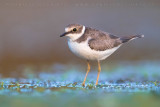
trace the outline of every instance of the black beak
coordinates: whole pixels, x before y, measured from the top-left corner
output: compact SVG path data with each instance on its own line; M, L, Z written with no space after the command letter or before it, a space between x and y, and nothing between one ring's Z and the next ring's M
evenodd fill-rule
M59 36L61 37L65 36L71 32L66 32L61 35Z

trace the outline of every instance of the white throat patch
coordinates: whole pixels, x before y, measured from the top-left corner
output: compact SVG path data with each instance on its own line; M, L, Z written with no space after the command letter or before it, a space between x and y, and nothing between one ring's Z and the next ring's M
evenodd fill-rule
M79 38L84 34L85 30L85 26L83 26L82 31L81 33L77 34L69 34L65 36L68 36L71 41L74 41ZM64 30L67 31L67 28Z

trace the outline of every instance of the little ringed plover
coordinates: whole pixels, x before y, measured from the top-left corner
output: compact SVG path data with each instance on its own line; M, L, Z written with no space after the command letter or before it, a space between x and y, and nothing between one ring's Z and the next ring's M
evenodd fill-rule
M98 62L98 73L96 83L97 86L98 82L98 81L101 70L100 61L105 59L111 55L114 52L121 46L125 43L134 39L144 37L144 35L135 35L120 37L118 37L109 33L99 30L94 29L89 27L85 27L84 25L76 24L69 24L65 29L65 33L59 36L62 37L67 36L68 38L68 45L70 50L77 56L87 60L87 70L86 75L82 84L82 86L85 86L85 82L88 74L90 70L90 66L89 62L90 60L94 60Z

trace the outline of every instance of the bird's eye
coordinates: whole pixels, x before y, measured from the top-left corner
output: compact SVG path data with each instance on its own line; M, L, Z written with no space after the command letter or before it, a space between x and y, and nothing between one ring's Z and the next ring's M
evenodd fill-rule
M78 30L75 28L72 30L75 32Z

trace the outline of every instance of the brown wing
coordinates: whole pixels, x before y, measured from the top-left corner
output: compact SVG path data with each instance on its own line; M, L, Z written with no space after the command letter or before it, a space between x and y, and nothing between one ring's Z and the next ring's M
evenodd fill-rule
M100 33L99 35L93 38L88 41L89 47L94 50L100 51L104 51L104 50L113 48L119 46L121 43L122 45L122 43L119 38L120 37L117 37L113 35L105 33Z
M124 43L128 42L129 41L137 38L141 38L145 36L143 35L132 35L130 36L125 36L120 38L121 42Z
M100 51L104 51L104 50L113 48L121 44L122 44L122 43L119 37L115 36L105 32L98 30L92 28L86 27L85 32L81 37L76 40L76 42L80 43L83 42L87 40L87 38L91 38L88 42L90 48L94 50Z

